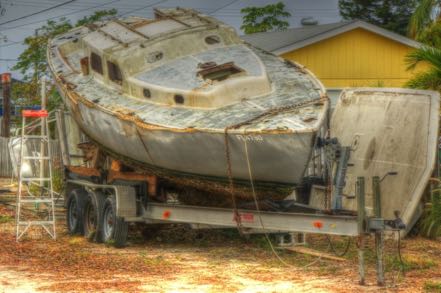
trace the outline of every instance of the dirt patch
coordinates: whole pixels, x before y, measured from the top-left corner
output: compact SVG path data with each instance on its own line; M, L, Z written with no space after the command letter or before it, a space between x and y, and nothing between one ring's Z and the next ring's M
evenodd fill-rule
M385 258L387 287L381 288L376 286L374 263L375 256L372 250L367 251L367 286L358 286L357 251L355 243L351 244L344 262L335 262L307 255L278 250L279 255L289 266L284 265L276 258L263 237L253 236L249 239L241 238L235 230L193 230L184 225L176 225L163 227L153 226L146 230L132 225L128 248L118 249L103 244L91 243L82 237L66 235L63 225L59 224L58 239L54 242L41 233L39 237L27 238L17 244L15 240L13 222L0 222L0 292L177 292L375 292L380 291L407 292L435 291L441 284L441 242L412 237L402 241L402 253L404 261L404 275L400 270L400 264L396 250L396 243L391 239L386 242ZM327 252L328 242L324 236L308 235L308 242L310 247ZM341 251L345 248L346 238L332 237L335 248ZM13 210L0 206L0 214L13 218ZM372 238L369 243L372 248Z

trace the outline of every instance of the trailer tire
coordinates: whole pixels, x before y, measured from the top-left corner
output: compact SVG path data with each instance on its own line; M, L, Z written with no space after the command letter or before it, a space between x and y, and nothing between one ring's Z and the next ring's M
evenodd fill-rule
M103 238L104 242L112 242L115 247L120 248L125 246L126 244L128 233L128 224L123 218L116 216L116 200L115 195L111 195L106 198L104 203L103 210L102 224L103 230Z
M103 242L103 223L102 219L103 215L103 209L105 198L104 194L98 191L89 192L86 200L84 208L82 218L83 216L84 235L87 239L92 240L99 243Z
M87 197L87 193L83 188L78 188L70 191L66 203L66 224L68 231L70 235L82 235L84 232L83 221L82 217L86 199Z

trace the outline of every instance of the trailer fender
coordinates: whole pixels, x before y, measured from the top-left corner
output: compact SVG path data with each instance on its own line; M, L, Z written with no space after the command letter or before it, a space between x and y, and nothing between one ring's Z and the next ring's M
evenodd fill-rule
M136 217L137 212L136 203L136 191L134 187L128 186L115 186L116 208L116 216L124 218Z

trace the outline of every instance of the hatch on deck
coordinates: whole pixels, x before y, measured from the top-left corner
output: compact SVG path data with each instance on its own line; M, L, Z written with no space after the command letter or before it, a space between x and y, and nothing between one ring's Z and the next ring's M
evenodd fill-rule
M214 62L209 62L198 65L202 69L196 74L205 80L220 81L227 79L231 76L239 74L244 72L244 70L234 64L234 62L229 62L222 64L218 65Z

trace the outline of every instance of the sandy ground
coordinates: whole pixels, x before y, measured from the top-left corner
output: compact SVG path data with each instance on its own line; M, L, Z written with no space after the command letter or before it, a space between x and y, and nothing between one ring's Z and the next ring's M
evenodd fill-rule
M352 243L344 261L340 262L322 259L312 256L278 250L279 255L289 266L284 265L276 258L263 237L255 236L248 240L238 236L237 232L229 230L211 231L194 231L183 225L170 226L162 229L151 229L142 233L140 227L132 226L127 248L117 249L105 244L92 243L80 236L68 236L60 221L58 239L53 241L38 231L19 243L15 241L13 220L14 212L0 203L0 292L379 292L441 292L441 242L418 238L410 238L402 241L402 251L405 267L405 274L400 272L395 243L392 239L387 242L385 259L386 267L386 287L376 287L374 264L375 257L371 249L367 252L368 272L366 286L358 286L357 253L356 245ZM325 252L328 247L326 239L318 235L308 235L308 246ZM343 249L346 239L333 237L333 241L339 249Z

